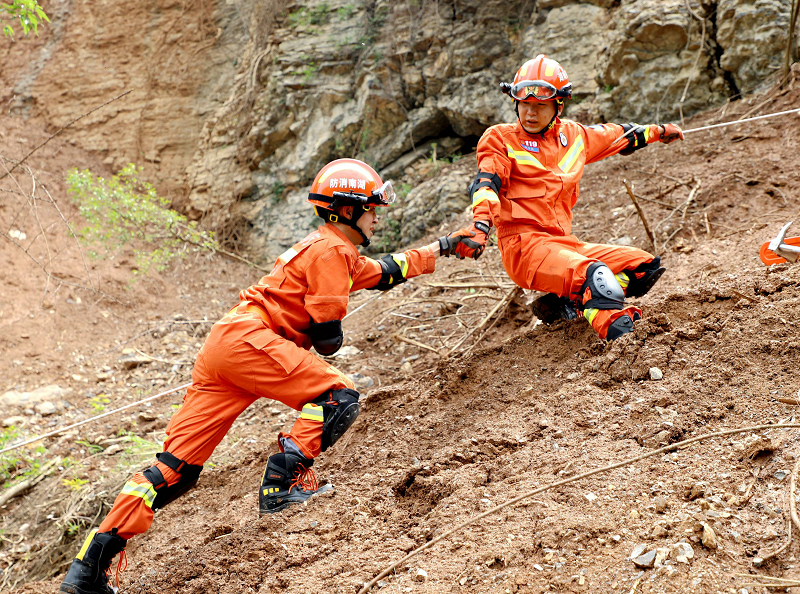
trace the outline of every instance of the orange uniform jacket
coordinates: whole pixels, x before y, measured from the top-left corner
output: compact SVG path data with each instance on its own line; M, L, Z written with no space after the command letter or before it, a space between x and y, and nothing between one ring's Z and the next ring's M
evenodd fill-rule
M585 126L574 121L557 119L554 128L546 133L544 140L540 134L531 135L524 131L520 123L495 125L486 130L479 142L477 152L479 171L498 174L502 185L499 195L490 188L481 188L473 197L474 220L490 220L498 227L499 236L510 233L508 227L521 224L552 235L569 235L571 231L572 209L579 196L579 184L585 165L618 153L627 147L627 142L621 141L612 148L608 147L625 132L619 124ZM648 143L657 141L659 137L658 126L647 126L646 138Z
M340 320L346 315L349 293L362 289L375 287L381 279L382 271L380 262L360 255L351 241L333 225L326 223L280 256L271 272L254 285L240 292L240 300L258 303L268 314L272 331L305 349L311 349L311 342L306 333L312 320L317 323ZM435 257L428 247L395 255L395 258L405 262L407 269L403 270L405 279L435 271Z
M579 290L589 263L601 259L616 273L625 268L652 260L653 256L635 248L581 243L571 234L572 210L579 196L579 184L585 165L618 153L629 145L625 140L611 146L624 132L622 126L615 124L586 126L570 120L557 119L554 127L544 134L527 134L520 123L495 125L486 130L476 147L479 171L497 174L502 185L498 194L486 186L473 194L473 220L491 221L497 228L504 265L510 276L521 286L563 295ZM648 126L645 133L646 143L652 143L660 139L658 126Z

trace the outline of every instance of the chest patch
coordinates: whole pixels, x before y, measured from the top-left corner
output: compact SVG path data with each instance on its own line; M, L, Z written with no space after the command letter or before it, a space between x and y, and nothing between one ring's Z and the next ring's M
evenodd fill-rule
M559 139L562 146L566 147L568 142L567 139L566 135L562 132L560 132L559 135Z
M522 140L521 145L524 149L530 152L539 153L538 141L534 140Z

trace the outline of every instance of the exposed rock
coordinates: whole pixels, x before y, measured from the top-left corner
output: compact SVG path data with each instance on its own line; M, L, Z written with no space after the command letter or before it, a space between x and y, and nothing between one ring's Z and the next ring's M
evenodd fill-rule
M716 549L718 546L717 538L714 531L708 523L702 522L702 534L701 539L703 546L704 546L710 549Z
M649 370L649 374L651 379L654 380L660 380L663 378L663 374L661 370L657 367L651 367Z
M716 41L723 50L720 60L720 67L732 74L737 86L743 93L750 92L781 67L788 37L789 23L792 1L786 0L719 0L717 7L717 28Z
M363 394L367 391L374 385L374 381L371 377L363 375L359 373L352 373L347 376L352 380L355 385L356 390Z
M48 416L56 413L57 411L56 405L53 402L47 401L36 404L34 407L35 412L43 416Z
M130 370L142 365L150 363L152 359L139 353L133 349L125 348L127 349L123 349L122 353L118 361L122 364L124 368Z
M638 568L645 569L652 568L654 565L657 553L656 550L652 550L632 559L632 561Z
M13 426L16 427L20 427L24 425L26 421L26 418L22 416L13 416L7 418L3 420L2 425L4 427L9 427Z
M69 392L71 389L64 389L57 385L48 385L29 392L25 392L9 391L3 394L2 399L3 404L7 406L13 406L23 408L28 408L34 404L55 399Z
M417 582L424 582L428 579L428 574L425 570L421 568L417 568L413 576L413 580Z

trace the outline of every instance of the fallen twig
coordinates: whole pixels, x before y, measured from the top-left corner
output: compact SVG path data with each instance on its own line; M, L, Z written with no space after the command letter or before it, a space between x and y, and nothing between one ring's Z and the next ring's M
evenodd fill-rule
M508 298L505 299L501 310L492 323L461 356L466 356L472 351L500 320L505 311L517 296L522 292L521 288L517 287L516 291L512 291Z
M502 289L510 287L512 285L502 285L494 283L484 282L486 283L426 283L427 286L434 288L479 288Z
M648 237L649 238L654 250L656 250L655 237L651 229L644 213L627 179L623 179L623 184L626 188L627 192L635 207L643 224Z
M436 355L441 355L441 352L437 349L414 339L404 336L398 333L394 333L392 337L396 340L401 341L432 352L438 354Z
M450 350L447 354L447 356L452 355L455 350L473 334L477 331L482 329L494 315L496 313L516 296L522 289L514 285L514 287L506 296L502 301L498 302L495 306L478 325L469 330Z
M4 505L10 500L17 496L22 494L34 486L46 477L50 470L60 459L53 459L43 466L37 476L28 479L8 488L0 497L0 507Z

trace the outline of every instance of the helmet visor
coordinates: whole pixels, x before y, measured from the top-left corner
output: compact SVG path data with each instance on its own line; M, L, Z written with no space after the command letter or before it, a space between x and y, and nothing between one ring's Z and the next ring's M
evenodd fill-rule
M550 100L557 97L558 91L555 86L547 82L539 80L525 80L513 85L510 91L510 95L514 100L523 101Z
M368 204L383 206L387 206L396 200L396 195L392 185L391 181L386 181L381 187L374 190L372 194L367 201Z

